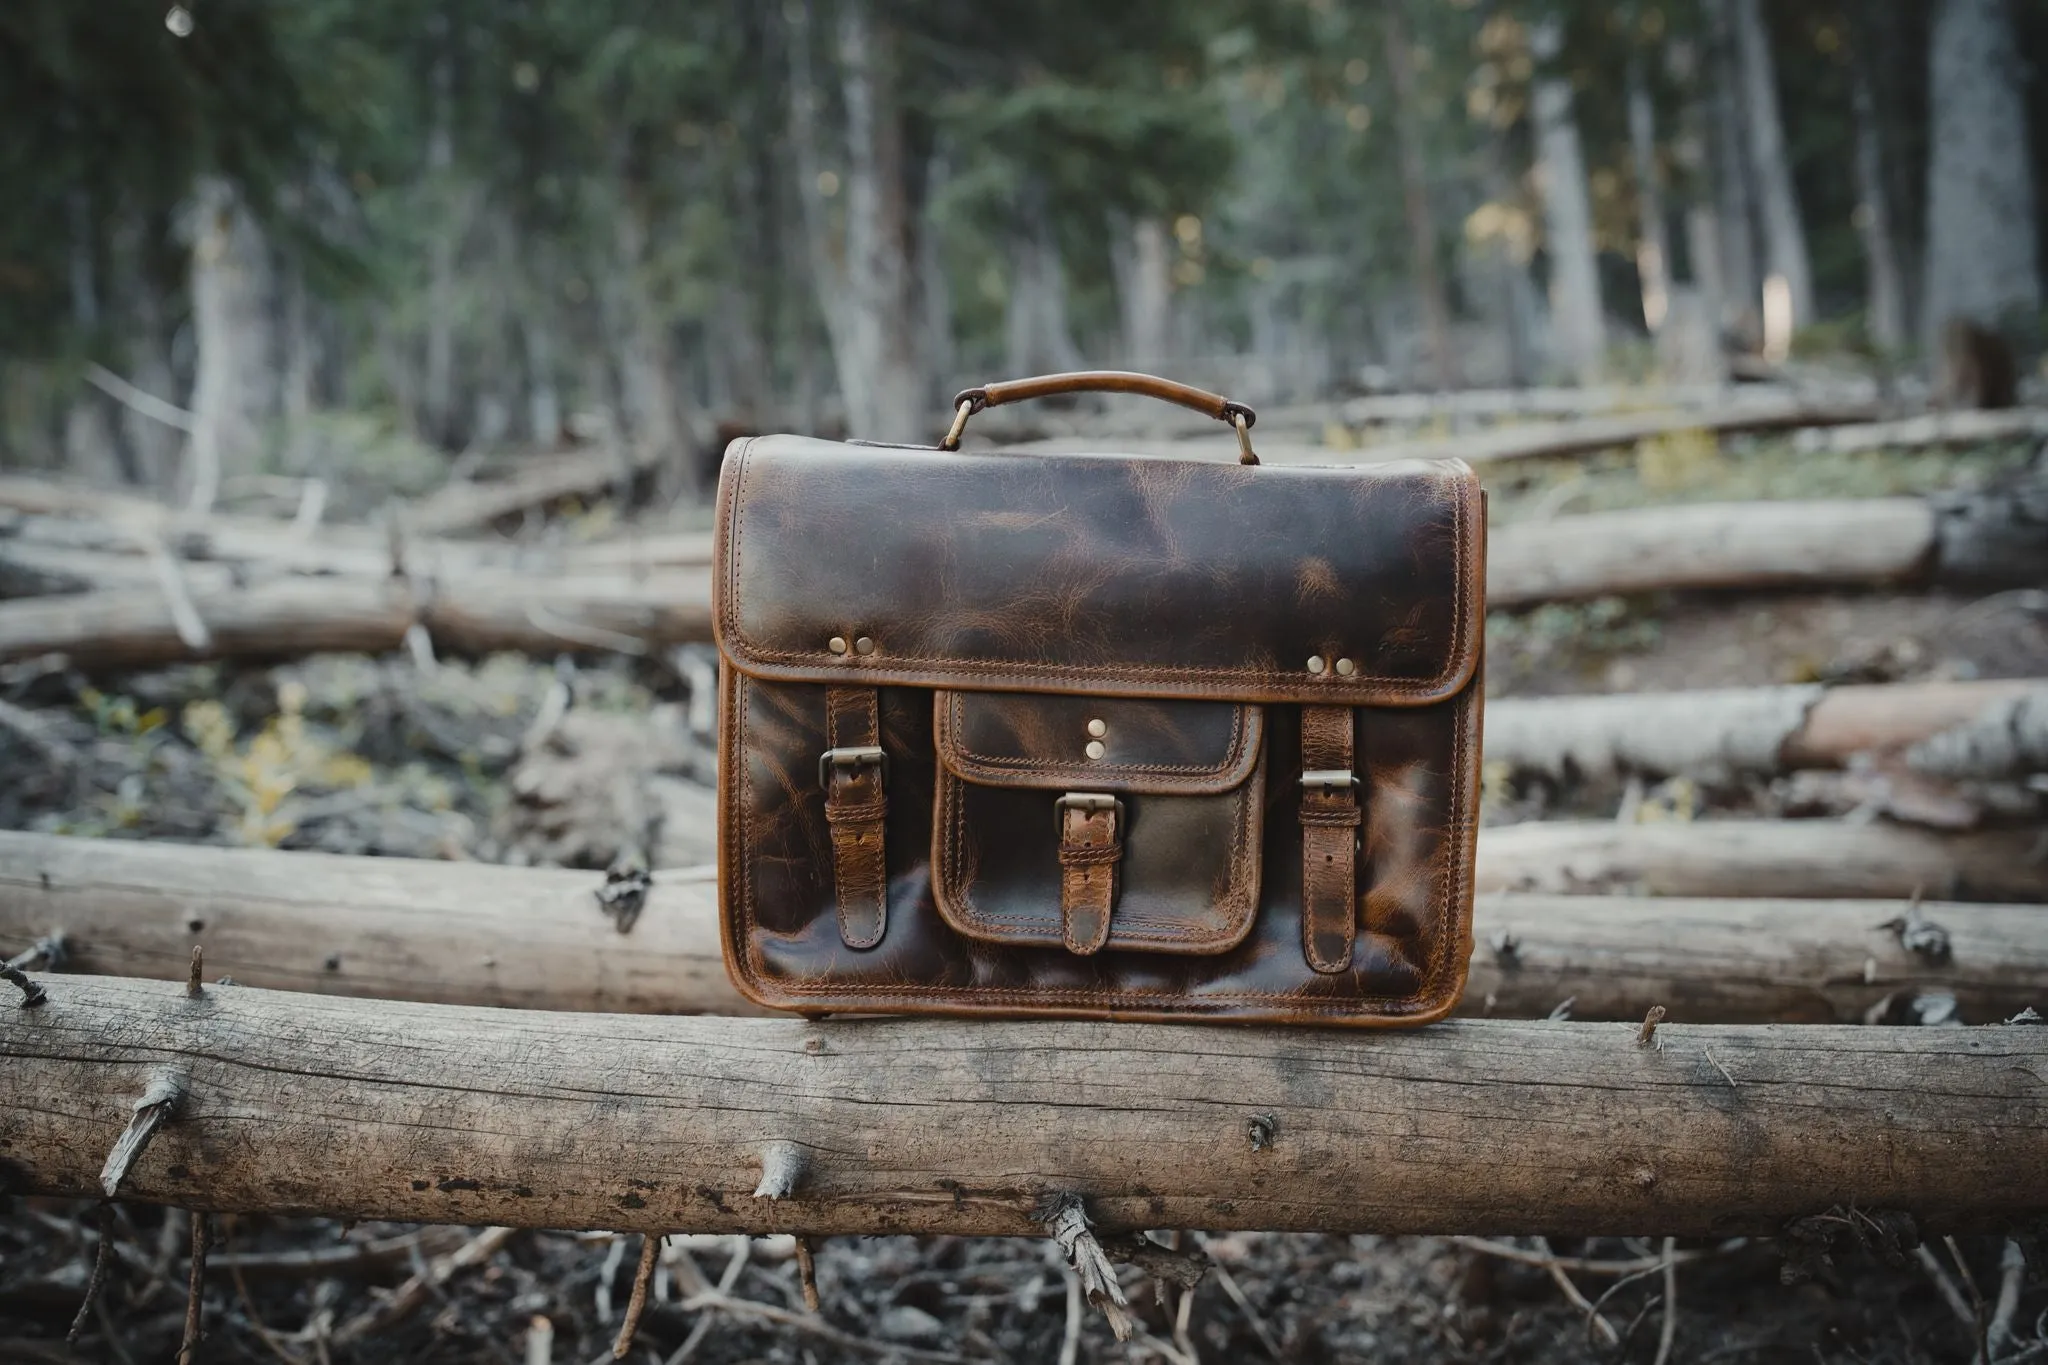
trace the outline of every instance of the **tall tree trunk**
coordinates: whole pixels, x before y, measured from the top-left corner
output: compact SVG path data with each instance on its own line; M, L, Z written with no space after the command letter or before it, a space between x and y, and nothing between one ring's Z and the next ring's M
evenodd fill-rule
M2034 314L2042 306L2035 195L2028 142L2023 69L2012 18L2005 0L1940 0L1934 17L1930 61L1930 133L1926 283L1921 330L1930 343L1946 322L1959 318L1992 327L2014 313Z
M1661 173L1657 165L1654 105L1639 58L1631 62L1628 69L1627 114L1637 198L1639 230L1636 256L1645 324L1653 334L1661 329L1670 305L1671 280L1669 236L1665 220Z
M79 383L65 414L64 447L66 469L74 476L102 487L128 481L115 432L112 401L96 389ZM96 241L90 199L83 186L74 186L66 196L66 217L71 327L80 341L91 351L97 351L101 317L101 293L95 256Z
M1754 170L1760 222L1763 232L1766 275L1782 278L1789 297L1792 327L1802 326L1814 320L1812 274L1787 153L1768 35L1757 0L1732 0L1734 33L1739 54L1749 156Z
M1855 170L1859 202L1854 218L1865 253L1867 272L1866 324L1871 342L1882 352L1893 355L1903 347L1907 333L1903 279L1890 206L1881 133L1868 56L1861 43L1852 43L1851 60L1852 101L1855 124Z
M1554 356L1584 384L1597 383L1604 373L1605 336L1587 180L1569 79L1544 70L1535 80L1531 105L1537 140L1537 170L1543 196L1547 246L1550 259L1550 297ZM1554 59L1561 43L1561 29L1554 19L1538 28L1533 42L1540 64Z
M1423 318L1433 383L1440 390L1450 390L1458 385L1458 373L1450 336L1450 310L1443 273L1439 265L1434 221L1430 205L1411 57L1401 0L1390 0L1385 9L1383 38L1394 94L1403 199L1419 306Z
M426 437L437 444L452 440L454 423L454 369L453 346L454 279L458 232L453 192L452 63L447 50L447 16L438 14L430 21L441 38L443 50L436 55L431 68L431 121L426 145L424 197L430 214L425 359L420 424Z
M322 351L314 317L314 303L308 292L302 271L293 267L280 283L283 296L283 326L284 366L280 400L285 432L284 470L296 474L312 473L318 456L311 420L316 404L315 392Z
M934 419L928 405L916 347L915 268L901 116L895 98L895 43L887 23L877 20L871 0L843 0L838 7L837 40L848 147L846 184L847 342L855 391L844 394L855 434L886 440L914 439L927 434Z
M917 234L917 286L921 331L918 340L922 378L933 383L965 379L955 368L952 301L939 234L931 210L950 174L950 167L942 155L934 154L927 163L923 192L924 215ZM946 389L948 397L953 390L949 383Z
M1053 236L1042 185L1028 180L1020 191L1012 247L1012 271L1005 318L1006 370L1014 375L1081 369L1081 355L1071 334L1066 305L1066 280L1059 248Z
M234 186L218 176L201 176L193 194L190 294L197 360L191 409L195 421L187 444L183 479L189 507L200 512L211 507L225 475L255 471L263 466L266 429L275 414L278 388L269 302L269 261L261 233Z
M646 289L649 225L644 193L629 185L615 223L621 287L616 292L617 361L632 465L650 465L662 471L661 482L666 492L700 492L701 475L691 457L686 402L679 386L679 362L670 327Z
M1707 150L1709 117L1703 100L1689 93L1681 115L1679 136L1674 144L1674 160L1684 174L1684 227L1691 278L1686 285L1673 285L1670 316L1659 336L1660 366L1669 382L1723 383L1728 378L1723 338L1727 314L1721 223L1713 192L1713 177Z
M169 309L144 245L159 235L142 214L125 207L115 222L111 242L111 264L118 302L115 312L124 318L124 343L119 353L125 374L139 389L169 401L176 399L178 388L171 363ZM161 496L173 493L178 481L178 461L182 439L176 428L125 406L120 412L121 434L140 482Z
M1711 107L1713 130L1713 179L1717 214L1722 306L1720 325L1747 346L1756 345L1760 330L1758 311L1762 281L1757 257L1755 215L1751 190L1745 113L1741 96L1741 64L1730 22L1728 0L1709 0L1706 6L1713 68Z
M1111 256L1118 296L1125 366L1142 371L1163 370L1169 357L1172 290L1170 234L1164 222L1152 216L1127 222L1119 217L1111 220Z

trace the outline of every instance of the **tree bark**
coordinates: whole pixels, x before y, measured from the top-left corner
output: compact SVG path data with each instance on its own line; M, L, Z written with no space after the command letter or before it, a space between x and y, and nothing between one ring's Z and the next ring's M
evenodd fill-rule
M1543 73L1534 82L1531 108L1537 143L1537 173L1542 193L1550 268L1551 323L1554 354L1563 367L1585 384L1597 383L1605 368L1605 333L1585 164L1574 113L1571 83L1561 75ZM1554 20L1538 27L1532 43L1540 62L1554 59L1562 37Z
M1658 164L1654 105L1639 57L1628 65L1627 117L1637 200L1639 228L1636 258L1644 318L1650 333L1661 331L1670 308L1672 287L1669 234L1665 218L1662 177Z
M1852 41L1850 54L1858 204L1854 218L1865 253L1867 286L1866 325L1871 344L1887 357L1903 351L1908 337L1905 287L1900 251L1892 214L1882 122L1878 113L1869 53L1864 42Z
M1958 318L1995 328L2017 312L2031 321L2042 305L2036 212L2020 50L2007 0L1939 0L1931 37L1927 255L1922 332L1930 351L1943 325Z
M715 889L706 869L660 871L631 933L620 935L596 904L597 873L0 833L0 957L61 929L68 971L183 981L195 946L203 946L208 971L253 987L379 999L607 1013L767 1015L732 988L721 957ZM1487 895L1475 904L1473 969L1461 1014L1540 1019L1569 996L1574 1019L1638 1019L1654 1003L1689 1023L1857 1022L1870 1007L1897 991L1948 991L1971 1023L2002 1019L2039 1000L2048 979L2048 937L2037 931L2044 907L1928 903L1920 912L1949 935L1950 956L1934 963L1906 949L1889 924L1903 913L1896 901L1678 900L1632 897Z
M436 11L426 21L438 49L431 64L429 78L430 124L426 143L424 195L429 216L427 308L420 428L430 442L446 445L455 441L455 385L454 344L456 256L462 232L453 180L453 42L447 11Z
M845 183L845 315L842 328L847 355L839 367L853 434L879 440L924 440L932 423L917 351L913 217L909 201L901 114L896 101L895 43L887 21L878 17L870 0L846 0L838 6L837 41L848 155Z
M1125 367L1145 372L1163 372L1171 352L1170 330L1172 295L1170 234L1164 222L1149 216L1125 224L1121 219L1112 221L1112 256L1121 313Z
M1384 7L1383 40L1393 89L1403 202L1419 310L1422 316L1433 384L1439 390L1455 389L1460 379L1450 336L1450 305L1438 259L1436 232L1429 196L1411 56L1401 0L1390 0Z
M642 189L630 184L622 188L623 203L615 224L621 282L616 301L624 326L618 368L622 383L626 419L630 429L627 457L628 467L662 470L666 487L701 493L701 474L691 456L686 404L678 380L679 361L667 322L648 290L649 212Z
M1020 191L1012 242L1012 265L1005 314L1006 371L1018 375L1070 371L1082 368L1081 354L1073 338L1066 305L1067 285L1058 244L1054 237L1042 187L1028 181Z
M188 505L202 514L212 506L223 476L255 472L265 463L264 441L277 404L277 375L269 305L269 264L261 233L233 185L210 175L197 181L192 200L192 264L189 284L197 359L191 407L195 422L186 447L184 479Z
M1904 899L1922 894L1954 900L2048 901L2048 868L2034 855L2035 831L2012 830L1952 836L1909 827L1819 820L1716 820L1629 825L1605 822L1539 822L1487 829L1478 844L1478 891L1528 891L1558 894L1620 893L1652 896Z
M1782 278L1789 295L1792 328L1808 325L1815 319L1812 273L1786 147L1770 43L1757 0L1728 0L1732 7L1732 29L1739 58L1749 158L1754 171L1766 275Z
M197 654L180 634L174 612L161 595L128 589L0 603L0 662L60 653L81 669L142 667L201 657L292 657L327 651L380 653L397 648L414 622L424 625L439 648L470 655L517 649L545 655L592 650L638 653L657 646L710 639L709 578L700 572L629 579L620 577L550 579L527 575L456 579L432 585L431 593L416 599L401 581L307 579L266 584L239 591L195 594L196 612L211 634L210 648Z
M2035 409L1937 411L1910 418L1801 432L1794 443L1799 454L1826 452L1840 454L1886 449L1918 449L2031 439L2048 436L2048 410Z
M1709 0L1706 10L1714 74L1712 103L1714 179L1724 306L1721 325L1751 347L1759 340L1758 310L1762 283L1757 257L1755 215L1751 185L1745 112L1741 93L1744 74L1730 16L1731 0Z
M1839 767L1859 753L1895 753L1947 731L1966 726L2022 697L2048 698L2048 683L2031 679L1834 687L1804 685L1638 694L1491 700L1485 712L1486 759L1561 780L1636 772L1660 775L1679 773L1773 774L1797 767ZM1996 777L2004 773L1955 771L1949 775Z
M153 1077L176 1072L183 1098L129 1171L122 1197L207 1210L579 1229L856 1234L1042 1235L1032 1209L1049 1192L1080 1193L1103 1230L1188 1227L1385 1233L1776 1234L1791 1220L1848 1208L1906 1212L1925 1233L2006 1228L2048 1209L2048 1126L2039 1122L2038 1071L2048 1060L2044 1031L1661 1025L1655 1047L1637 1047L1635 1025L1459 1021L1401 1034L1094 1024L636 1019L343 1000L212 985L194 1000L177 984L69 977L35 1010L12 1010L0 1038L0 1166L15 1192L96 1198L102 1162ZM754 1196L769 1144L794 1144L807 1155L801 1184L785 1199ZM1254 1117L1273 1141L1246 1140Z
M1525 458L1578 454L1631 445L1649 438L1681 432L1735 433L1867 422L1881 412L1873 403L1810 404L1795 402L1728 403L1718 410L1636 412L1539 425L1503 426L1454 437L1388 442L1365 447L1356 454L1363 459L1460 458L1478 464ZM1318 446L1308 458L1321 464L1344 455Z

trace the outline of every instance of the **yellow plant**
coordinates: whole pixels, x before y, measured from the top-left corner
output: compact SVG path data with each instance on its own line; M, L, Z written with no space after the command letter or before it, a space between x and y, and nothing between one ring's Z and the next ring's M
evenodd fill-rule
M307 696L304 684L292 680L278 687L279 711L245 744L238 744L232 717L217 701L190 702L182 714L186 732L209 761L240 809L235 831L243 843L277 847L298 825L287 803L302 787L336 790L360 788L372 781L373 769L360 756L335 748L308 733L303 715Z
M1638 475L1645 488L1659 491L1700 485L1724 477L1725 469L1718 441L1712 432L1697 428L1687 428L1644 439L1637 445L1636 454Z

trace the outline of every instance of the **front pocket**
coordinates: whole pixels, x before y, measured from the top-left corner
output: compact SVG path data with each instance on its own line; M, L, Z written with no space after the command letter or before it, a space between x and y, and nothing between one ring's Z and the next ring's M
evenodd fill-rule
M933 844L933 891L940 914L960 934L1005 945L1054 946L1085 954L1104 948L1187 954L1218 953L1236 946L1249 934L1258 908L1264 781L1263 713L1257 705L943 690L934 695L938 769Z

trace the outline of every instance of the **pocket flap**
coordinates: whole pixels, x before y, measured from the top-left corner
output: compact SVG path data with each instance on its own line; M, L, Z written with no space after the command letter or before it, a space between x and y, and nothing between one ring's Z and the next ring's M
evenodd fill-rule
M1223 793L1241 785L1254 768L1260 748L1262 708L1250 704L1042 694L940 691L935 711L937 749L942 763L959 778L990 785L1066 790L1080 788L1113 792L1194 795Z
M939 913L963 936L1014 946L1060 947L1066 940L1060 804L1093 796L1114 801L1117 883L1103 947L1115 950L1184 954L1219 953L1239 945L1250 932L1259 904L1261 834L1264 814L1263 713L1258 705L1057 695L939 691L934 701L938 762L932 886Z

